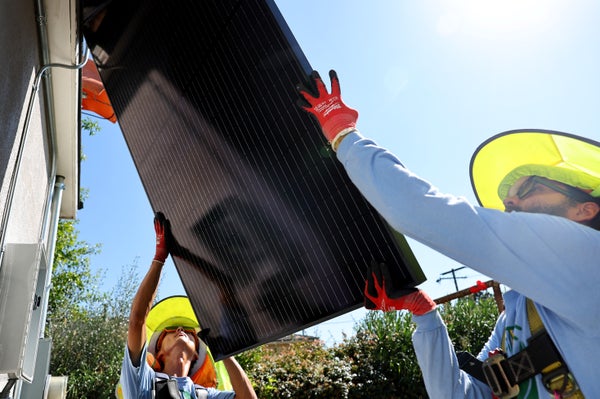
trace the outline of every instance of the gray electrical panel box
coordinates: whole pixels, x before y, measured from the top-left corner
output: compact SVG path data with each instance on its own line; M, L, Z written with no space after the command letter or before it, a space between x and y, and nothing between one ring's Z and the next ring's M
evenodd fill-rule
M43 310L42 306L46 279L48 272L43 244L7 244L0 270L0 374L7 374L31 382L33 378L39 341L41 334Z
M43 338L39 341L36 365L35 370L35 377L31 383L26 382L21 385L20 398L25 399L38 399L42 398L44 399L48 398L49 385L51 378L49 374L49 366L52 344L52 340Z

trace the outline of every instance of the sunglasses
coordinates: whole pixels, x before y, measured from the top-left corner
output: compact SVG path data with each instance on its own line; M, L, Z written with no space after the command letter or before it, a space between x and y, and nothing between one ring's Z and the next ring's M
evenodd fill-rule
M533 193L537 184L542 185L573 199L578 202L588 202L596 200L592 196L574 187L561 184L539 176L530 176L518 187L516 194L519 199L524 199Z
M191 335L194 339L195 344L197 350L199 346L199 338L196 332L196 329L192 327L174 326L170 326L163 329L156 343L156 352L161 348L163 339L166 335L170 333L174 333L180 330L187 334L187 335Z
M165 333L172 333L176 332L180 329L184 332L188 334L196 335L196 329L191 327L175 326L170 326L163 329L164 334Z

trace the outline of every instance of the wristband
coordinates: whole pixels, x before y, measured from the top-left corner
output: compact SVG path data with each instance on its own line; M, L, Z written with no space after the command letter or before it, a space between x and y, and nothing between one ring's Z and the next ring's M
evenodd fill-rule
M348 127L339 132L331 141L331 146L334 151L337 152L337 149L343 138L349 134L354 131L359 131L354 127Z

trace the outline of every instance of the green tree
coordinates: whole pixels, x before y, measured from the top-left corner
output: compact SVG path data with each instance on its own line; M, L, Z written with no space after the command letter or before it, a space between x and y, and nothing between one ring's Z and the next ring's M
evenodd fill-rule
M90 262L90 257L100 251L100 245L92 245L78 239L77 221L71 220L59 220L52 276L52 287L49 293L48 304L48 312L50 320L57 320L63 318L86 313L90 304L102 303L106 296L101 294L98 285L103 281L100 273L92 273Z
M74 227L74 223L64 222L57 238L57 252L51 292L53 312L49 312L46 335L52 338L52 351L50 365L51 375L68 375L68 398L112 398L118 381L126 338L129 307L139 281L136 262L124 267L120 279L111 292L102 292L99 287L102 282L101 274L92 274L90 270L90 255L95 253L88 244L77 239L78 232Z
M50 362L50 375L68 375L67 398L107 398L114 397L115 388L118 381L124 350L130 304L140 279L137 273L137 260L123 268L120 279L111 292L103 292L100 288L103 282L103 272L93 273L91 267L91 257L99 252L100 244L92 245L80 239L76 220L60 220L58 227L52 277L52 287L49 293L46 336L52 338L52 350ZM99 130L98 124L85 119L82 123L82 130L87 130L91 136Z
M81 315L61 321L53 325L52 356L50 369L52 375L65 375L69 376L67 398L108 398L113 397L119 376L127 327L125 320L113 317L105 317L96 313L85 316Z

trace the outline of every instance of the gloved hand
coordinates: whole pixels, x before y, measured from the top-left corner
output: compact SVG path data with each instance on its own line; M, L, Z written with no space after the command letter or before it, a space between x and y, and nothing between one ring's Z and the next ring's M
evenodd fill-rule
M422 315L435 309L437 304L423 291L413 288L400 288L396 287L386 264L376 263L369 269L369 275L365 283L364 296L365 294L365 305L366 309L387 311L408 310L415 315Z
M156 234L156 251L153 259L162 263L164 263L166 259L169 254L169 250L167 242L167 237L170 232L170 228L169 221L167 220L162 212L156 212L154 220L154 226Z
M339 143L344 136L356 128L356 124L358 117L358 112L346 106L343 102L341 97L339 81L335 70L329 72L332 92L329 94L320 76L316 70L311 73L312 82L316 87L317 91L316 95L304 85L300 84L296 88L310 106L308 106L302 101L299 105L305 110L315 116L320 125L324 135L331 144L332 148L336 151Z

